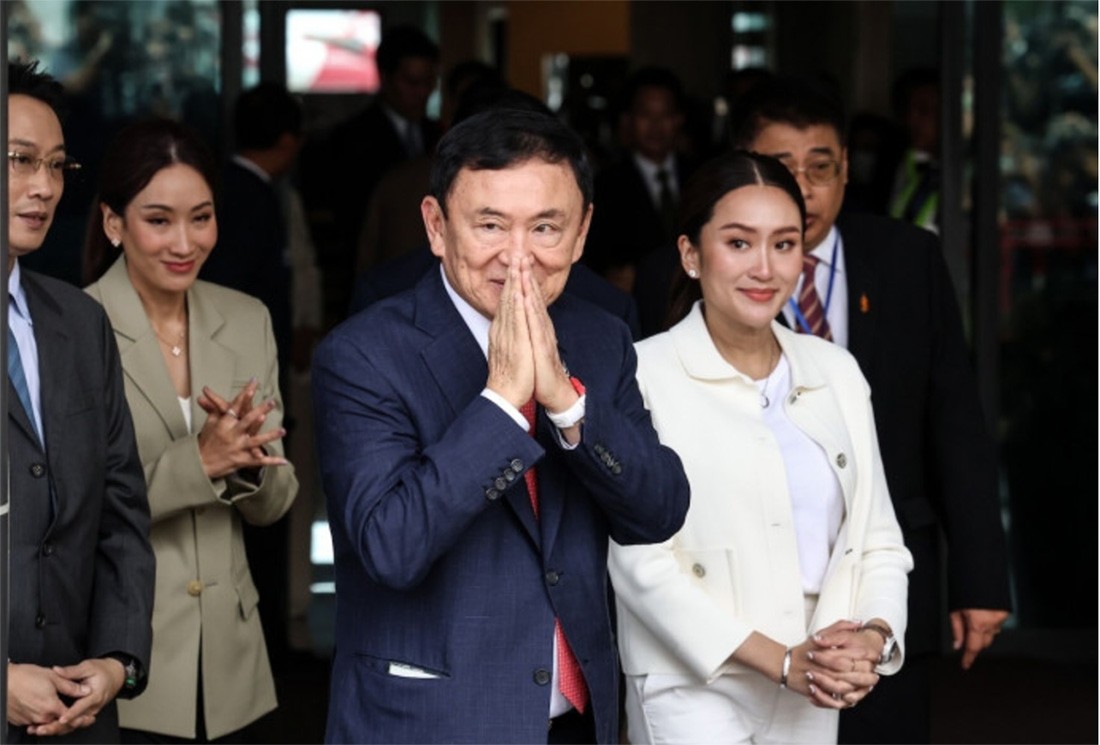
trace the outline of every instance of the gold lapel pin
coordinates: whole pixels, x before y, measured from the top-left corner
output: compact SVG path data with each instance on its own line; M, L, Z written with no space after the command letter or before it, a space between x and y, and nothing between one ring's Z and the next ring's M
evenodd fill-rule
M861 313L865 314L869 313L870 309L870 303L866 293L861 293L859 302L859 306Z

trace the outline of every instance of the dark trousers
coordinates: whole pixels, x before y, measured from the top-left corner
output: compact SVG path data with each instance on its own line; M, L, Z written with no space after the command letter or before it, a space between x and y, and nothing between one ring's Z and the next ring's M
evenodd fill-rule
M854 708L841 710L838 741L842 745L853 745L867 743L928 743L930 739L930 667L934 654L907 657L901 670L894 676L882 676L872 692Z

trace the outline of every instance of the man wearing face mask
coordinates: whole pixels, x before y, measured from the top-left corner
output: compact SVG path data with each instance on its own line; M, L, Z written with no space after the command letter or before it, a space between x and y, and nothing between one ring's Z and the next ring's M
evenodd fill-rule
M133 697L144 689L151 645L154 558L148 539L150 517L143 471L138 455L113 331L101 307L75 287L19 268L19 259L42 246L65 186L65 175L80 167L67 156L59 117L60 85L32 63L10 62L7 69L8 145L8 426L5 443L9 460L11 613L5 633L8 639L7 742L118 742L119 734L115 697Z
M667 539L683 524L689 489L678 456L659 444L635 381L636 358L624 323L561 290L582 251L591 213L591 177L580 139L548 113L499 108L475 115L452 128L440 142L422 212L431 249L441 263L408 292L375 303L334 330L315 354L313 373L319 460L331 520L336 564L337 636L326 739L331 742L429 743L618 742L618 668L610 624L606 567L608 540L648 543Z

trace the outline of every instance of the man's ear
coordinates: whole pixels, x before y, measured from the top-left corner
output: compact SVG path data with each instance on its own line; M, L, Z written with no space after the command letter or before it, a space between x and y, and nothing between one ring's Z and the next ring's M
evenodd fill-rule
M572 263L576 263L581 258L594 211L594 204L589 204L586 212L582 220L578 236L574 245L572 259Z
M443 213L442 207L435 197L430 195L424 197L421 203L421 213L430 247L433 254L442 259L445 254L445 243L444 236L446 219Z

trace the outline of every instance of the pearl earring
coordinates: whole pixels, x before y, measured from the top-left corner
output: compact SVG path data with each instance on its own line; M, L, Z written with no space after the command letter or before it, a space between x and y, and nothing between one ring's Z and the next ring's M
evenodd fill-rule
M121 242L120 238L115 237L110 239L110 243L111 243L113 247L117 248L120 246Z
M694 269L689 269L688 272L688 276L693 279L696 279L698 276L698 272Z

